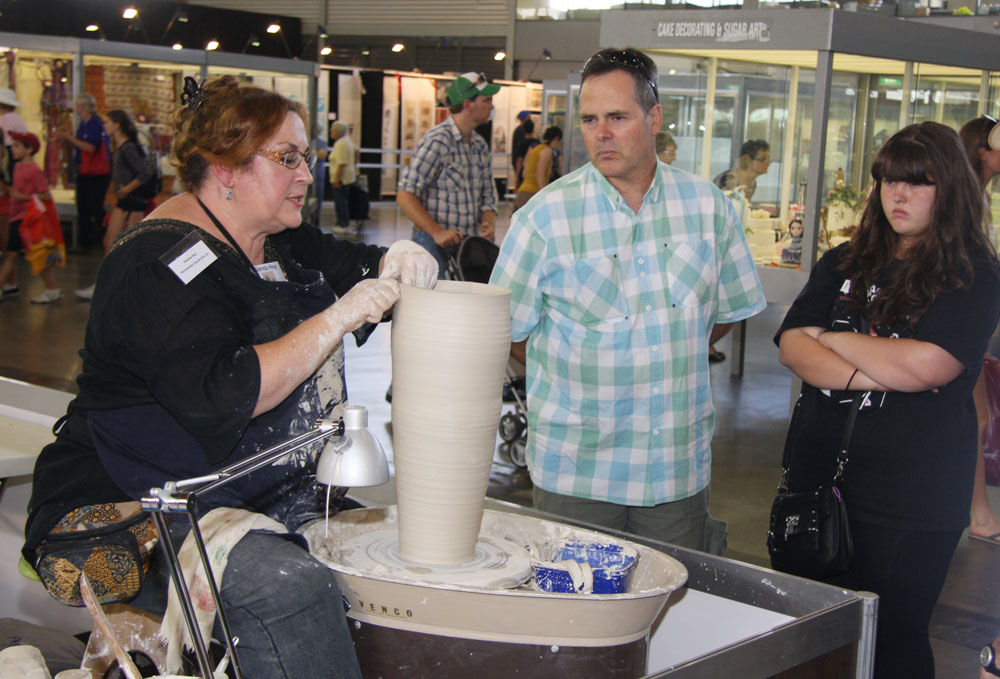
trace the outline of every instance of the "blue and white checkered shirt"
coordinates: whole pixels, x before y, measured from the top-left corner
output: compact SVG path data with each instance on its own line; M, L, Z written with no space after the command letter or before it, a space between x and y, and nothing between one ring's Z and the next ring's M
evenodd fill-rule
M403 170L397 188L414 194L433 219L443 228L459 231L465 235L477 235L481 212L495 211L497 199L490 161L489 149L484 139L474 131L471 135L471 143L466 143L453 119L450 115L447 120L433 127L420 139L410 162Z
M532 482L550 492L634 506L648 506L683 499L703 490L709 483L714 412L708 366L709 336L714 326L746 319L764 309L766 302L744 233L729 200L712 183L661 163L637 215L601 173L589 163L540 191L525 207L515 213L490 282L512 290L512 340L527 340L528 456Z

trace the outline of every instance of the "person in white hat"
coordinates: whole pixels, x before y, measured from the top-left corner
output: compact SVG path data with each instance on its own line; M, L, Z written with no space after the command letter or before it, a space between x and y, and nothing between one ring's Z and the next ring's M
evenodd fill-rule
M25 123L16 110L20 105L13 90L6 88L0 88L0 132L4 149L0 149L0 252L5 252L8 244L10 212L10 201L8 189L12 180L14 159L10 152L11 141L10 132L25 133L29 131ZM0 300L3 296L10 297L17 296L20 292L17 282L16 268L12 268L1 282Z
M397 203L414 225L413 240L428 250L438 262L440 273L446 268L439 248L455 248L465 236L476 235L492 240L495 225L497 196L493 179L488 144L482 136L473 133L476 127L489 121L493 109L492 96L501 89L499 85L489 82L483 73L468 72L456 79L448 89L447 96L451 114L448 119L429 130L419 141L410 162L403 170L397 189Z

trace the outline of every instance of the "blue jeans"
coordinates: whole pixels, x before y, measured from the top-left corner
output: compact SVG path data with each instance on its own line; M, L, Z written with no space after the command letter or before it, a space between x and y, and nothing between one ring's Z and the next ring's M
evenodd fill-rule
M232 548L220 591L233 634L239 638L237 651L245 676L259 679L361 679L344 610L344 603L333 573L286 535L250 532ZM163 549L158 548L139 596L129 604L162 616L165 608L167 586L169 581ZM171 525L171 537L179 550L187 530L176 522ZM214 638L224 640L221 626L216 620Z
M454 257L458 249L455 245L447 248L441 248L430 235L414 227L412 234L412 240L423 247L434 257L438 264L438 280L445 279L446 268L444 256Z
M346 227L350 225L349 197L349 185L342 185L340 188L332 187L332 195L334 200L337 220L337 226Z

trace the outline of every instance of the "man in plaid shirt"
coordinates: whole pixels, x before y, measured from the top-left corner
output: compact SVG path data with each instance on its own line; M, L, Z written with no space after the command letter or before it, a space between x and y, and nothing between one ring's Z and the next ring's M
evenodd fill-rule
M705 551L722 552L725 547L725 524L708 517L711 450L714 416L708 365L708 345L722 337L733 323L759 313L766 304L745 236L729 200L712 183L657 161L654 142L662 120L653 62L638 50L607 50L594 54L583 69L580 99L581 130L591 162L543 189L513 217L490 282L512 290L512 353L527 363L528 458L537 509Z
M451 251L466 235L480 235L492 241L494 231L497 197L493 179L488 144L479 134L473 134L476 127L489 121L493 109L492 95L499 91L499 84L489 83L483 73L465 73L452 83L447 93L451 114L448 119L429 130L420 140L410 162L403 170L397 189L397 203L414 225L413 240L427 249L438 262L441 277L446 268L438 247Z

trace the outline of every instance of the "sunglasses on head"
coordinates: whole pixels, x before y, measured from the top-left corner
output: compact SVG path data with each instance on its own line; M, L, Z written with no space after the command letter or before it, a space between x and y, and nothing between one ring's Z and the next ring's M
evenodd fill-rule
M597 58L624 68L639 75L648 83L652 90L655 99L659 101L658 88L656 84L650 76L645 62L635 50L619 50L617 51L603 51L591 58Z
M488 82L487 78L484 73L480 72L476 80L470 85L465 88L460 94L461 99L464 100L466 96L471 90L479 88L480 85L484 85Z

